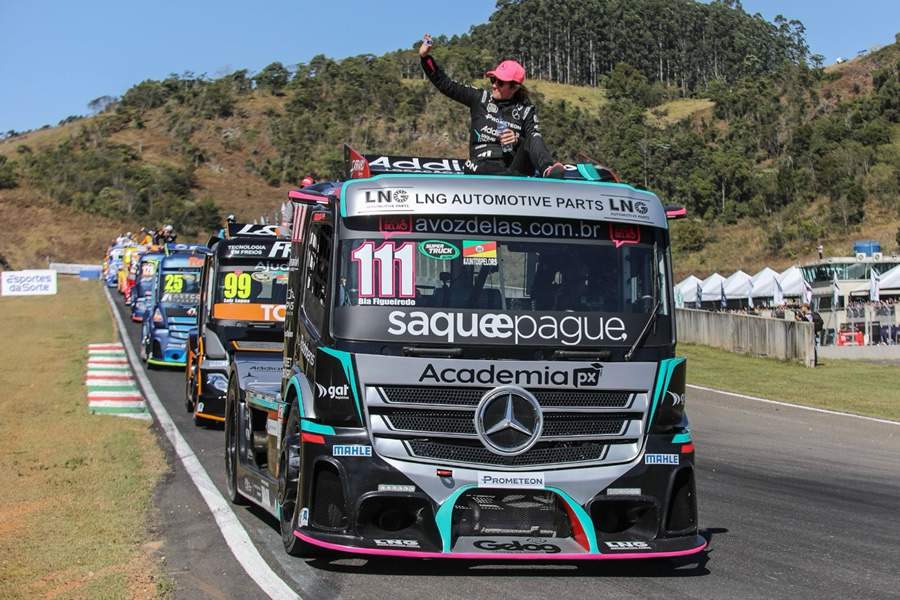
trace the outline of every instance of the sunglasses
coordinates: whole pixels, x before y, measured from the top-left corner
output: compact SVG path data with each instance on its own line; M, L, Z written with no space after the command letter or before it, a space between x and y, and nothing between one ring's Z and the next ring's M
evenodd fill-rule
M492 76L489 79L492 85L496 85L499 87L509 86L516 87L520 84L510 81L504 81Z

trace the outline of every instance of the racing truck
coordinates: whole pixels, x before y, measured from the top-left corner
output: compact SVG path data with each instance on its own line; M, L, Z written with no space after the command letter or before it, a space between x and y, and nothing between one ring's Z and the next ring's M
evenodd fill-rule
M198 329L189 338L185 389L186 409L194 415L195 424L225 421L225 399L229 378L234 378L238 390L252 382L281 380L282 343L290 240L277 238L278 226L230 223L225 239L213 238L208 244L212 252L206 257L203 270Z
M153 296L147 311L149 317L142 320L141 355L149 366L186 366L188 334L197 328L197 309L200 299L200 277L206 251L204 247L181 245L169 245L164 249L166 254L158 264Z
M103 276L105 284L109 288L116 288L118 285L118 272L122 265L125 247L120 245L115 245L109 248L103 266Z
M131 318L133 322L142 322L148 315L154 292L155 283L157 279L156 274L159 263L165 255L157 252L149 252L141 256L137 269L138 275L131 295L132 299L131 305L132 309Z
M699 535L692 432L685 411L686 359L677 357L668 220L684 210L663 205L656 195L616 181L610 172L591 164L571 165L561 180L459 174L459 160L363 155L347 148L348 180L295 192L285 331L284 369L281 384L250 385L241 393L231 385L226 396L225 461L227 489L232 502L254 502L278 518L286 552L306 556L324 550L367 555L432 558L565 560L675 557L703 551L707 542Z

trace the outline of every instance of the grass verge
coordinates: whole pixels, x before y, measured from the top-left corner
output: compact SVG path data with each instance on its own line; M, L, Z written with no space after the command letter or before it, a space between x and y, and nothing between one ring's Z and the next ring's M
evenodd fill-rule
M153 545L148 534L154 488L167 463L147 422L88 414L84 377L87 343L115 340L108 306L98 283L60 278L58 296L0 298L0 391L0 445L0 489L4 490L0 511L0 598L151 598L166 594L167 582L152 554Z
M846 360L821 360L822 364L813 369L794 363L737 354L713 348L688 344L678 344L678 354L688 358L688 383L815 407L895 420L900 420L900 387L898 383L898 366Z

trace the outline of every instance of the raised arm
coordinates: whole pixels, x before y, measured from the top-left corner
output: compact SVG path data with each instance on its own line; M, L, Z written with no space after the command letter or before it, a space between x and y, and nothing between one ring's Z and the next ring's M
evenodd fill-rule
M470 86L464 85L449 78L446 74L438 65L430 53L433 43L430 35L425 34L419 50L422 67L426 75L435 87L442 93L453 100L470 106L474 103L479 101L486 92Z

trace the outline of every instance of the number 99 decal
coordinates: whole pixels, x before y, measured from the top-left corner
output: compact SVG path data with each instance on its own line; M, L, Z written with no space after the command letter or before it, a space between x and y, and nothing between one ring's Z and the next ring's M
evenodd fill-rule
M252 283L251 276L247 273L236 273L230 272L225 275L223 282L223 294L225 299L232 299L237 298L242 299L246 299L250 297Z

